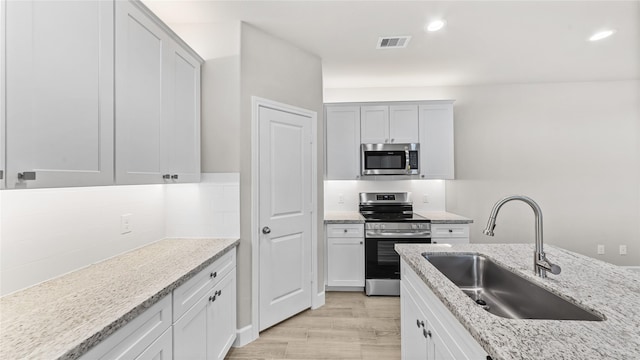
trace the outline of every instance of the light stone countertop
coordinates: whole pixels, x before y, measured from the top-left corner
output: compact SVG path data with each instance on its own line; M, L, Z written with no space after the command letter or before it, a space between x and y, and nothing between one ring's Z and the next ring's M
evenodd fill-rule
M549 245L545 246L545 251L549 259L562 267L562 273L543 279L536 277L533 272L533 244L508 244L420 245L396 244L395 249L494 360L523 359L573 359L577 360L596 359L640 360L640 275L617 266ZM482 254L508 269L556 294L606 318L606 321L574 321L511 319L503 318L487 312L478 306L456 286L420 255L424 253L477 253Z
M473 220L456 214L443 211L416 211L416 213L430 220L432 224L466 224L473 223Z
M224 254L238 245L239 239L164 239L34 286L0 298L0 359L76 359L151 306Z
M324 217L324 224L333 224L360 223L364 223L365 221L364 217L360 213L356 211L342 211L338 212L325 212Z
M465 224L472 223L473 220L459 215L442 211L416 211L416 213L428 219L435 224L454 224L452 223ZM324 216L324 224L364 223L365 221L364 217L357 211L335 211L333 212L326 212Z

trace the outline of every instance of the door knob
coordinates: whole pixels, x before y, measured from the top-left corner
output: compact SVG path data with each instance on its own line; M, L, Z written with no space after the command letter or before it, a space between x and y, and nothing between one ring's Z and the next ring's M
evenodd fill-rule
M271 230L269 227L265 226L264 228L263 226L262 233L264 234L268 234L272 231Z

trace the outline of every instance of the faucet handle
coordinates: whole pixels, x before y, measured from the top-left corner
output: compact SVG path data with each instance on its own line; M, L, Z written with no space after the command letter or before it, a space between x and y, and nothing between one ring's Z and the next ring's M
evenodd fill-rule
M561 267L555 264L548 260L545 254L542 254L542 258L540 259L545 263L539 264L539 265L543 267L548 271L555 275L559 275L561 271Z

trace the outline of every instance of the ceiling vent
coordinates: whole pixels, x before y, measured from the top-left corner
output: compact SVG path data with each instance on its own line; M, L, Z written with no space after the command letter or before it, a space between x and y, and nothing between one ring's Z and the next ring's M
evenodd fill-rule
M377 49L385 49L404 48L407 46L412 36L390 36L388 37L379 37L377 45Z

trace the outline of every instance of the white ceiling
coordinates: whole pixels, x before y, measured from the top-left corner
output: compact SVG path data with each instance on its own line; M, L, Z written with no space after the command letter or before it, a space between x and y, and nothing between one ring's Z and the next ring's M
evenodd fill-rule
M322 58L325 88L438 86L533 82L620 80L640 79L640 1L230 1L144 0L145 4L168 24L211 23L233 20L245 21L271 34L286 40ZM387 35L413 35L407 49L375 50L378 37ZM428 20L443 17L447 22L445 29L436 33L424 33L423 26ZM594 43L586 41L596 30L614 27L618 32L610 38Z

